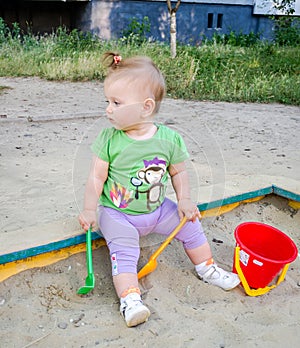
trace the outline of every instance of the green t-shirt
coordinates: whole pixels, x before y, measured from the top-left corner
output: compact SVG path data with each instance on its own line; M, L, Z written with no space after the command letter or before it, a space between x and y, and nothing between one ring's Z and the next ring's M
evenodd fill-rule
M157 125L158 129L152 138L145 140L135 140L128 137L125 132L111 128L107 128L102 130L91 147L96 156L109 163L109 168L108 177L104 185L103 191L99 201L101 205L109 207L134 215L148 213L153 211L164 201L168 176L168 168L170 164L174 164L182 162L189 157L186 147L182 138L177 132L163 125Z

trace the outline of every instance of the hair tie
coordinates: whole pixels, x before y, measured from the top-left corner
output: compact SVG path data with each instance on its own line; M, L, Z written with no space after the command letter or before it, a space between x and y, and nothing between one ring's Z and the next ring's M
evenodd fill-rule
M114 55L113 59L114 57L114 64L117 65L121 62L122 58L120 55Z

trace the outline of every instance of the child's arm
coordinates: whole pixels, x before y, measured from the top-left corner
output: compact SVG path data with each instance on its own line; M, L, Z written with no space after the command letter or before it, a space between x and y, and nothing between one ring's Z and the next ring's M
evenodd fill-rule
M178 203L178 212L181 219L185 215L188 220L194 221L201 216L196 204L191 201L190 193L189 180L188 173L184 162L183 162L169 166L169 173L171 177L172 184L175 191Z
M103 186L107 178L108 173L109 163L104 161L96 156L94 154L92 161L91 167L86 185L84 199L84 208L79 217L79 221L84 230L88 230L89 226L96 227L96 211L100 195L102 194Z

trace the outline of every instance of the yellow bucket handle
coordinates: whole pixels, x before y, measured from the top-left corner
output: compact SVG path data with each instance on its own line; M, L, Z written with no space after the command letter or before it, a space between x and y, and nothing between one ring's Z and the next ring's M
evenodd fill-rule
M276 284L271 286L266 286L265 288L251 289L249 286L240 266L240 262L239 257L240 247L236 245L235 250L235 267L240 279L245 291L247 295L252 296L258 296L262 295L266 293L280 284L284 279L287 271L289 267L290 263L286 264L283 269L278 279Z

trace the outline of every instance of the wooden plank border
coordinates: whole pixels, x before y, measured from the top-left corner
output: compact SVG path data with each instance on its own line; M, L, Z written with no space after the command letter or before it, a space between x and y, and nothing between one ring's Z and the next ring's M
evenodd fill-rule
M275 185L272 185L267 187L252 191L205 203L202 203L198 205L199 210L202 212L212 209L240 202L247 201L247 200L271 194L275 194L282 197L287 198L293 201L300 202L300 195L287 190L281 188ZM53 242L48 244L13 252L6 254L0 255L0 265L24 259L38 255L55 251L66 248L83 243L85 243L85 234L83 234L73 237L59 241ZM92 240L103 238L100 231L92 233Z

